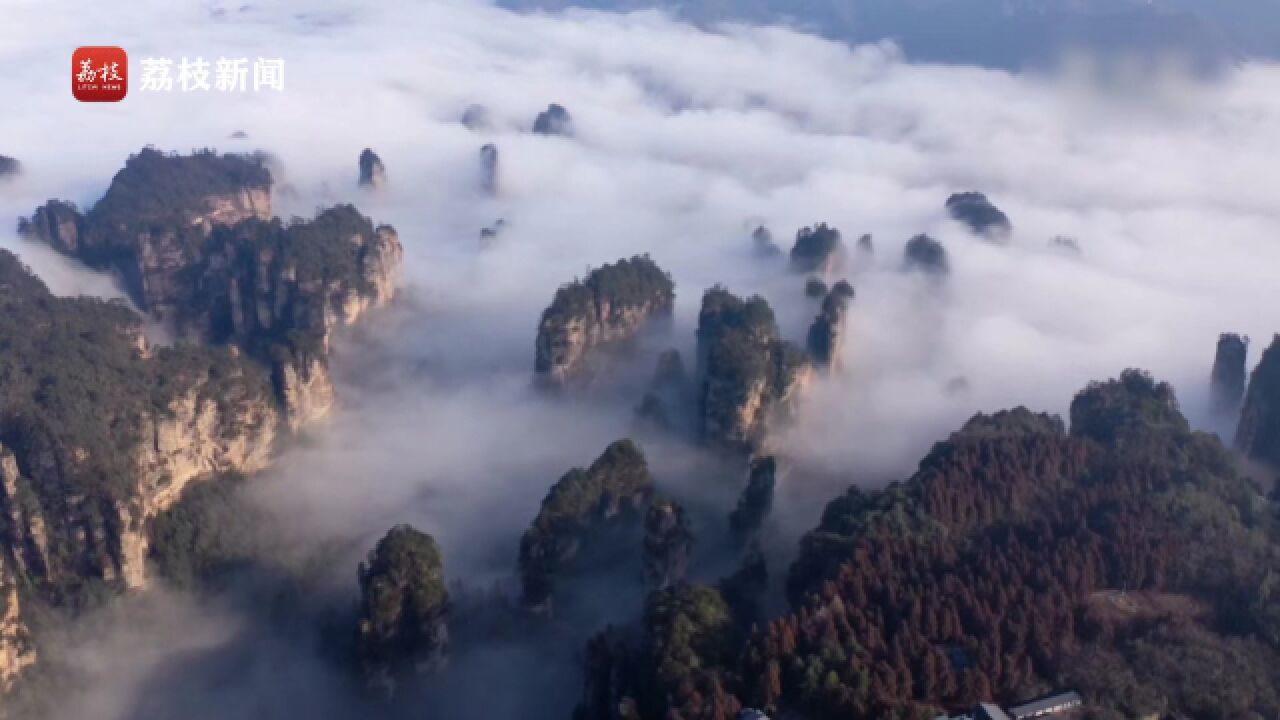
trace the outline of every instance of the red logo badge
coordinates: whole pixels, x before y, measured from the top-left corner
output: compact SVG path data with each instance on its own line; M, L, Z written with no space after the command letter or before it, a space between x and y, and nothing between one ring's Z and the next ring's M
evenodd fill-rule
M128 85L128 65L127 54L122 48L103 46L78 47L72 55L71 72L71 84L73 97L82 102L117 102L123 99L127 93Z

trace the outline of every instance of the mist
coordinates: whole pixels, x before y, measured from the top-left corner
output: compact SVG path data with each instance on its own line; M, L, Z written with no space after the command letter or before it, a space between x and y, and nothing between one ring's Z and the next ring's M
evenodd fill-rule
M367 3L136 2L112 7L3 0L0 44L1 92L14 101L0 117L0 152L20 159L25 174L0 185L0 245L16 251L58 294L123 295L114 281L18 238L15 222L52 196L91 206L130 154L149 144L165 150L267 151L275 160L275 212L285 218L341 201L397 228L406 250L398 302L338 338L333 361L339 406L329 421L290 441L270 469L250 481L244 499L271 520L260 568L234 590L210 599L159 587L118 600L48 635L49 651L79 679L53 706L54 718L369 716L316 630L356 601L356 564L390 526L408 521L442 543L447 574L475 590L512 587L519 538L551 484L570 467L588 465L610 441L636 433L634 410L658 352L676 346L690 359L700 297L713 283L770 300L785 336L800 342L818 309L784 261L753 257L750 230L765 223L785 250L797 228L823 221L840 228L849 247L863 232L874 235L875 256L849 260L843 273L857 289L837 372L817 376L777 443L784 465L771 529L771 573L779 579L799 535L816 524L823 504L853 483L874 487L908 476L924 453L974 413L1019 405L1062 414L1083 385L1138 366L1173 384L1192 423L1229 436L1232 430L1206 415L1208 377L1219 332L1241 332L1264 344L1280 327L1274 276L1280 265L1280 165L1280 65L1245 63L1211 84L1178 80L1119 97L1064 78L905 62L891 43L850 47L782 28L728 25L702 30L657 12L517 14L479 2ZM676 281L677 303L673 327L644 337L612 377L588 392L553 399L534 390L531 377L537 320L558 287L602 263L646 252ZM388 717L444 708L450 716L566 717L579 691L576 650L601 624L631 618L642 598L603 594L541 637L467 647L413 707L386 708ZM661 489L694 506L696 572L715 577L714 542L744 477L675 439L638 435ZM140 57L283 57L287 66L284 92L152 93L139 90ZM121 104L75 104L66 91L66 50L85 44L118 44L130 52L133 87ZM942 205L950 193L984 191L1014 222L1010 243L993 245L948 218ZM953 272L940 283L902 272L902 246L923 231L945 244ZM532 136L533 118L554 101L574 115L574 138ZM358 190L356 157L367 146L387 165L388 186L377 194ZM479 148L496 143L501 157L497 197L482 194ZM466 107L487 106L493 127L476 132L458 122ZM501 217L505 230L485 248L478 233ZM1079 254L1051 245L1055 235L1077 239Z

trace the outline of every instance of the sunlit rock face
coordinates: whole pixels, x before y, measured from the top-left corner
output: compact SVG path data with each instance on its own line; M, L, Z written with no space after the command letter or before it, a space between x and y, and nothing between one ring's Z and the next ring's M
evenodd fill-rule
M192 283L181 274L200 257L202 243L215 225L232 225L251 218L268 219L271 213L270 189L273 181L262 156L218 154L208 150L185 156L168 155L147 147L130 158L113 179L104 197L83 215L71 204L55 200L37 209L31 218L21 222L19 231L93 267L117 271L137 305L157 318L168 318L184 303Z
M285 222L270 216L270 176L262 157L198 152L190 156L165 155L149 148L130 158L102 199L86 212L53 199L20 224L23 234L91 266L118 273L141 312L175 330L181 343L150 347L143 332L144 319L122 302L56 297L11 254L0 250L0 343L6 346L0 425L0 517L7 519L0 541L0 595L16 584L53 603L72 602L86 587L120 591L149 584L150 521L174 506L192 484L223 474L251 474L268 466L277 437L327 415L335 401L327 363L331 333L392 300L403 249L393 228L377 225L347 204L322 211L313 220ZM6 604L0 627L0 690L35 655L23 645L27 621L16 601Z
M764 299L757 296L743 300L720 286L704 293L697 334L698 349L697 404L702 439L707 445L736 452L750 452L762 446L775 416L786 411L808 377L809 364L801 350L781 340L772 310Z
M952 218L965 225L972 232L995 242L1003 242L1008 240L1012 233L1012 225L1007 215L995 206L984 194L977 192L955 193L947 199L945 206Z
M0 423L0 516L7 519L0 550L9 573L34 587L53 590L94 578L118 587L138 587L146 583L147 522L177 501L188 484L220 472L252 473L267 465L280 416L264 369L234 349L191 346L151 349L139 340L140 319L123 305L86 298L56 298L7 252L0 252L0 303L4 311L0 331L9 381L0 389L0 405L7 409Z
M1246 390L1247 374L1246 368L1248 345L1248 339L1233 333L1224 333L1219 337L1210 382L1210 398L1211 412L1218 417L1235 417L1240 411Z
M391 529L376 545L358 571L361 598L360 615L357 622L355 647L356 659L367 690L385 698L391 697L406 678L434 671L444 664L448 643L447 616L449 600L440 549L433 537L406 524Z
M313 220L285 223L270 216L271 177L264 157L200 152L188 156L166 155L148 147L128 160L101 200L86 213L53 199L20 224L21 232L89 265L118 271L139 307L154 319L170 324L181 338L206 343L235 345L271 367L290 428L295 429L326 414L333 403L326 360L331 332L392 301L403 252L398 236L391 226L376 226L349 204L321 211ZM376 169L381 162L369 151L360 164Z
M1263 353L1259 363L1251 375L1237 434L1236 443L1238 448L1252 458L1280 468L1280 334Z
M674 300L674 286L669 276L646 256L637 256L592 270L584 280L577 280L558 289L552 303L542 314L537 335L535 354L535 376L541 385L562 386L586 374L588 356L591 350L603 345L622 342L636 337L651 320L671 317Z

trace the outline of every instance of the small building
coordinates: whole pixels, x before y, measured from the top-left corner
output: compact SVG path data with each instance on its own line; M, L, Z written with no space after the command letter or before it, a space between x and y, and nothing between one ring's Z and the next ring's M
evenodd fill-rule
M1067 691L1009 708L1009 715L1015 720L1028 720L1032 718L1040 718L1079 707L1084 703L1080 694L1075 691Z
M975 709L974 716L975 720L1011 720L1009 715L997 705L990 703L982 703Z

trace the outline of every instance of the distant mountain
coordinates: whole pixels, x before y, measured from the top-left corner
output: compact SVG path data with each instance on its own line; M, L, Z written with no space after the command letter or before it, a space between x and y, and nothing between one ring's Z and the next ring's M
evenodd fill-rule
M789 24L830 38L857 44L892 38L913 61L959 63L1017 69L1053 62L1063 50L1082 47L1107 53L1123 51L1157 54L1178 50L1204 68L1249 58L1280 58L1280 0L737 0L688 0L499 0L500 4L517 9L560 9L571 6L610 10L630 10L660 6L701 25L728 20Z

